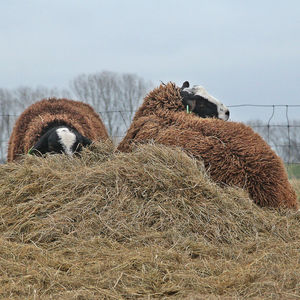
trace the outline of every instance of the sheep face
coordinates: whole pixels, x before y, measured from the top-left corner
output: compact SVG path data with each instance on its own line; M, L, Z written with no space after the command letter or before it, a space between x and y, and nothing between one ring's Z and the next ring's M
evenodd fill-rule
M69 127L65 126L58 126L50 129L44 134L42 136L39 140L33 147L30 151L31 154L35 154L39 155L47 153L64 153L68 155L73 155L73 153L81 151L82 146L86 146L92 143L88 138L83 136L77 131Z
M182 98L182 102L185 108L190 112L192 112L202 118L216 118L224 120L228 120L229 116L229 109L225 105L209 94L207 92L202 86L198 86L196 85L191 88L190 89L189 84L186 80L183 85L180 92Z

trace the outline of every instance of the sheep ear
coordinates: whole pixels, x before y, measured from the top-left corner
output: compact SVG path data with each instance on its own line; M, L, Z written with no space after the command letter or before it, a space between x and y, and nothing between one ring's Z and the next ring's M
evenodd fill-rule
M182 86L181 89L182 90L189 87L190 85L188 81L185 81Z

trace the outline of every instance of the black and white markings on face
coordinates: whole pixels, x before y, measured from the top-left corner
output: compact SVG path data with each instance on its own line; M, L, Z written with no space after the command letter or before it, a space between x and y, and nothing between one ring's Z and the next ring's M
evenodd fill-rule
M181 91L181 95L183 99L183 103L186 107L188 104L191 108L191 111L199 116L203 118L215 117L227 121L229 118L229 111L227 107L222 103L218 100L209 94L207 92L202 86L184 87L189 85L185 83Z
M70 130L70 129L66 127L62 127L55 130L58 137L58 140L61 145L63 149L65 154L72 155L74 152L74 146L76 142L76 137L75 133Z
M44 133L37 142L30 150L29 154L42 155L48 153L64 153L70 156L81 151L83 146L84 147L89 145L93 142L87 138L83 136L76 130L66 126L57 126L51 128Z

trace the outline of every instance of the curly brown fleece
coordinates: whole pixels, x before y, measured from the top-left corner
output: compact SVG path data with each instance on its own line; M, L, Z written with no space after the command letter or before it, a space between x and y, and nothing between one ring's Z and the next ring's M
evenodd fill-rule
M9 140L7 159L10 162L16 159L21 155L28 152L30 148L34 145L47 129L52 125L67 125L77 130L81 134L93 141L104 139L108 139L108 134L106 129L98 114L94 110L91 106L82 102L66 99L48 98L50 99L44 99L28 107L19 117L16 122Z
M260 206L298 208L296 195L288 180L283 162L263 139L249 127L241 123L224 121L216 119L203 119L191 114L185 113L181 100L179 88L172 83L168 83L155 89L147 95L142 105L137 112L126 135L119 145L118 150L126 152L131 151L135 144L153 140L161 144L172 146L178 146L190 154L202 160L212 179L221 184L236 186L246 189L255 203Z

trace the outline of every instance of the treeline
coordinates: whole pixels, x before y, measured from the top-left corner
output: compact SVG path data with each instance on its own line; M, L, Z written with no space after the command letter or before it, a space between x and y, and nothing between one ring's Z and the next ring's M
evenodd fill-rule
M34 88L28 87L21 87L14 89L10 89L0 88L0 163L6 162L7 144L8 140L17 117L30 105L44 98L55 97L61 98L63 97L71 99L83 101L93 106L96 111L100 113L102 119L106 126L110 136L117 140L123 136L130 123L135 111L148 91L152 88L152 83L147 81L135 74L126 73L122 74L106 71L92 74L83 74L76 77L71 81L68 89L64 89L41 87Z
M83 101L91 105L101 116L110 136L117 142L124 136L126 131L130 124L134 114L146 94L153 86L152 82L147 81L135 74L122 74L105 71L92 74L83 74L78 76L71 80L68 88L64 89L41 87L34 88L28 87L21 87L14 89L10 89L0 88L0 163L6 162L7 144L8 140L17 117L30 105L39 100L50 97L66 98ZM282 158L285 162L294 163L300 163L300 121L291 121L290 124L282 124L279 126L267 126L262 120L248 122L248 124L265 139Z

